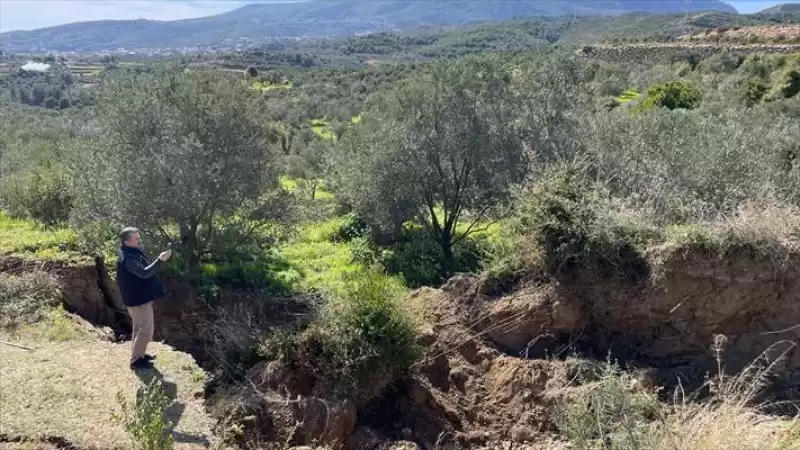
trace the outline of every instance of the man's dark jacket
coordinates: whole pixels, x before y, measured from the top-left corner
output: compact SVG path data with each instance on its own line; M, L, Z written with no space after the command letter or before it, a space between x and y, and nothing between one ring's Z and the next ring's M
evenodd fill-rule
M140 306L165 296L166 292L155 271L160 264L160 259L151 265L144 253L139 249L123 245L118 252L118 258L116 264L117 281L124 304L129 307Z

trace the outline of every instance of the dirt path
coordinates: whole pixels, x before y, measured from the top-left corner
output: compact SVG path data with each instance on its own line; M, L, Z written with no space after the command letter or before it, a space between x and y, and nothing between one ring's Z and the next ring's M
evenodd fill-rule
M119 391L132 405L137 387L150 377L163 375L165 391L174 401L167 412L168 418L177 422L173 434L177 449L210 448L212 420L206 413L203 404L203 386L205 374L190 356L158 343L150 345L149 352L157 356L155 370L131 371L128 367L130 343L120 344L104 341L76 341L54 342L28 338L11 338L6 335L1 340L35 349L31 351L0 343L0 448L34 448L27 444L10 444L21 440L37 442L44 448L53 443L56 448L131 449L132 444L121 424L114 421L112 415L121 410L116 398Z

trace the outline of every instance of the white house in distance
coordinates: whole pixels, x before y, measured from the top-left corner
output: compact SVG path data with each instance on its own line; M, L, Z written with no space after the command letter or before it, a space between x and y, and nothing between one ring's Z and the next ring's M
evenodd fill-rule
M46 72L51 68L50 64L45 63L33 62L29 62L20 67L20 70L31 72Z

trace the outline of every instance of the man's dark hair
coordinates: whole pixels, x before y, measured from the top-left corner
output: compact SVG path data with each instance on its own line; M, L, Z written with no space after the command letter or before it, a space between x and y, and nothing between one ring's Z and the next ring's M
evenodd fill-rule
M126 227L119 233L119 237L122 244L123 244L128 240L129 240L132 235L139 232L139 229L135 227Z

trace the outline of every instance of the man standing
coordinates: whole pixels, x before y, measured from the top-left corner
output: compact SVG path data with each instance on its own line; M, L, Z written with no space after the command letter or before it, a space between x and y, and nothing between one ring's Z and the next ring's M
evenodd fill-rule
M154 319L152 301L161 298L167 294L155 271L161 263L168 260L172 254L170 250L161 253L157 259L150 263L142 250L142 241L138 229L133 227L127 227L120 232L121 247L119 251L116 266L117 281L123 301L132 319L132 351L130 363L130 369L150 368L152 360L156 358L146 353L146 349L153 336L154 326Z

